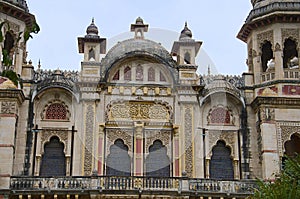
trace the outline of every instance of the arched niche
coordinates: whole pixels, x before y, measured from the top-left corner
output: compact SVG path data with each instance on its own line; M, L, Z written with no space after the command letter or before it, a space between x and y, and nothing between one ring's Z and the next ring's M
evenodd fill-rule
M299 65L299 63L293 63L293 60L291 60L295 57L298 58L298 54L297 45L296 41L290 38L289 38L284 41L283 55L283 67L286 68L290 68L294 66L294 64ZM299 62L298 60L297 62Z
M110 146L109 155L107 156L106 167L106 175L111 176L130 176L131 174L131 159L128 153L128 146L123 143L125 142L121 139L117 139L114 143L114 144Z
M234 170L233 159L231 155L231 149L228 145L227 147L225 141L221 140L219 140L213 148L212 150L212 154L210 163L209 168L210 178L215 179L220 179L233 180L234 178Z
M44 152L42 156L40 171L40 176L65 176L66 174L66 163L64 150L65 146L60 140L57 136L52 136L49 142L45 143L44 148Z
M262 72L266 72L268 67L268 63L270 60L274 58L272 47L272 43L271 42L266 40L261 46L261 66Z
M160 140L155 140L151 146L149 148L149 153L146 159L146 163L145 161L146 167L146 176L155 177L170 177L170 160L167 154L167 147L163 145L162 141Z

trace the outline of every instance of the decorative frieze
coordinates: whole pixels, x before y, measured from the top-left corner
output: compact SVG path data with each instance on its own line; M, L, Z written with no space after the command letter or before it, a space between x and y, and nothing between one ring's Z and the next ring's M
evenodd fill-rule
M267 41L271 42L271 43L273 46L274 42L273 30L268 30L270 31L263 32L257 35L257 46L261 47L264 42Z
M51 137L56 136L58 137L60 141L64 143L64 153L67 154L67 146L69 145L68 138L68 131L65 129L43 129L41 132L41 148L40 150L43 154L44 144L45 146L46 142L50 142Z
M192 107L188 106L185 108L184 123L185 141L184 139L185 147L185 170L187 174L188 177L192 177L193 175L193 147L192 128L192 118L193 120L192 113Z
M294 40L294 41L298 43L299 39L299 29L281 29L282 41L282 47L286 39L290 38Z
M84 154L84 175L90 175L92 171L93 153L93 141L94 123L94 118L95 114L94 107L93 105L87 105L86 109L85 122L85 135Z

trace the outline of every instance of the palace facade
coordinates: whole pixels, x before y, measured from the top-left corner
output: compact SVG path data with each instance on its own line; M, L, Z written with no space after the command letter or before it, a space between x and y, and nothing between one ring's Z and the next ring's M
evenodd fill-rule
M300 75L298 54L300 49L300 0L251 0L253 7L236 37L245 42L248 54L247 61L248 71L238 76L210 75L198 74L195 59L203 42L194 39L186 23L170 52L161 45L144 37L150 26L139 17L130 27L134 37L117 43L110 49L106 49L106 39L99 36L97 27L93 21L87 28L86 35L78 38L78 52L83 54L80 71L43 70L39 65L34 67L31 62L26 60L26 46L28 34L37 31L35 16L30 13L25 0L0 0L0 47L2 76L0 78L0 197L12 199L45 199L146 198L244 198L252 194L256 186L255 178L272 179L282 169L285 155L292 156L300 152Z

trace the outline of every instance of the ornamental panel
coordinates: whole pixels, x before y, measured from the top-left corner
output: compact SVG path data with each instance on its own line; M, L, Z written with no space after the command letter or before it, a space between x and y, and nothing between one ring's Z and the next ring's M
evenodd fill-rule
M110 121L122 121L143 120L150 121L148 120L159 121L169 121L171 118L171 107L166 104L167 103L140 101L129 101L125 102L117 102L109 105L108 108L107 115L107 119Z

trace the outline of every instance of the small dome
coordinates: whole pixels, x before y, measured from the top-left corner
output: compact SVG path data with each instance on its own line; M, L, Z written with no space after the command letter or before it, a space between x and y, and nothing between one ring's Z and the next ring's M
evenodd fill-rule
M4 77L0 76L0 89L17 89L17 87L11 80L6 77Z
M180 38L178 39L188 38L192 38L192 34L191 30L187 27L187 22L185 22L185 27L184 28L181 32Z
M94 23L94 17L92 20L92 23L88 26L86 31L87 35L98 35L98 29L96 25Z
M143 20L141 17L138 17L136 20L136 24L140 25L144 25Z

